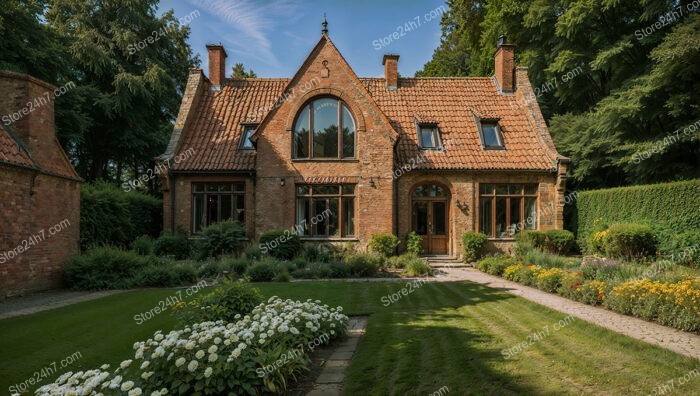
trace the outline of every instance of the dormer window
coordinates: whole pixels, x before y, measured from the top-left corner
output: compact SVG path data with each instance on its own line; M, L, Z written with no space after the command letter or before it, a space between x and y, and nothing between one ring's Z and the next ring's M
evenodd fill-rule
M418 142L421 149L432 150L437 150L441 149L442 145L438 127L437 125L418 124L417 128L418 132Z
M499 119L480 119L474 114L475 121L478 127L483 149L488 150L501 150L505 148L499 124Z
M255 148L252 141L250 139L256 129L258 125L256 124L244 124L243 127L244 128L239 144L239 150L254 150Z

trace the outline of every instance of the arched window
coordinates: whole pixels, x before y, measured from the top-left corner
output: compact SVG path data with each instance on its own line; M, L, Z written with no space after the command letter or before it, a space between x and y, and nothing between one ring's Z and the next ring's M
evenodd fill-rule
M296 118L293 133L293 159L300 159L346 159L355 157L355 137L356 129L355 122L347 106L338 98L325 97L313 100L303 106Z
M447 195L445 191L441 186L435 185L423 185L416 187L412 194L413 198L431 198L446 197Z

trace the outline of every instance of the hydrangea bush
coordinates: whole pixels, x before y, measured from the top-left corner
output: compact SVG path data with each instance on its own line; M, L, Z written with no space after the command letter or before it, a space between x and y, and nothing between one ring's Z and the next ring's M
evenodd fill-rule
M271 297L267 303L258 304L248 316L235 315L236 322L228 323L223 321L198 323L166 334L159 331L146 341L134 343L134 359L125 360L113 371L107 371L110 367L104 364L100 369L66 373L54 382L38 389L35 395L125 395L132 396L147 395L158 396L167 394L208 395L229 393L255 395L262 392L278 392L286 388L287 382L297 374L308 368L311 345L324 345L346 333L348 318L342 312L342 307L332 308L310 300L303 302ZM281 360L293 350L295 358ZM273 372L260 369L274 364Z

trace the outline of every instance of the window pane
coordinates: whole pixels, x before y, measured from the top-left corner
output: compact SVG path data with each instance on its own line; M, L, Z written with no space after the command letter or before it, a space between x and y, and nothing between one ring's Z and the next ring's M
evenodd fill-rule
M250 138L254 132L255 131L255 127L251 126L246 126L244 130L244 131L241 144L241 148L246 149L252 149L254 148L253 144L250 140Z
M338 195L339 193L339 186L337 185L328 185L326 186L315 186L313 189L313 194L316 195Z
M444 202L433 202L433 224L432 235L446 235L446 207Z
M483 139L485 147L500 147L502 146L499 140L497 129L495 125L490 125L486 124L482 125Z
M193 230L195 233L200 231L205 225L204 221L206 216L204 209L205 207L204 202L205 196L201 194L193 195Z
M529 185L525 185L525 194L536 194L537 192L537 184L527 184Z
M194 183L194 187L193 188L195 192L204 192L205 190L205 184L203 183Z
M426 186L418 186L414 191L412 195L415 197L422 197L426 196L427 192L426 191Z
M298 198L297 201L296 213L297 225L296 229L297 229L300 235L309 235L310 217L310 198Z
M342 107L343 145L343 158L353 158L355 155L355 124L353 119L349 111L344 104Z
M342 188L342 193L345 195L354 195L355 186L353 185L343 185Z
M494 185L492 184L480 184L480 194L489 194L489 195L493 194L494 190Z
M512 195L521 195L523 191L523 185L521 184L511 184L513 185L509 185L509 193Z
M427 235L428 229L428 202L413 202L413 230L419 235Z
M218 189L218 191L225 192L231 192L232 190L232 184L219 184Z
M243 195L237 195L235 196L236 204L235 209L234 218L243 224L245 224L245 196Z
M310 186L304 185L300 185L298 186L297 187L297 195L309 195L310 193Z
M218 222L219 218L218 204L219 200L219 195L207 195L207 224L205 225L210 225Z
M328 223L327 202L325 198L319 199L313 199L313 211L312 215L313 231L314 229L313 235L322 236L328 236L327 229Z
M334 99L320 99L313 102L313 133L314 147L313 156L316 158L338 158L338 100Z
M537 215L536 202L536 198L532 197L533 198L525 198L525 214L526 218L525 223L525 228L531 230L535 230L537 225Z
M507 210L507 197L496 197L496 225L495 234L497 238L503 238L507 237L507 226L506 222Z
M501 195L507 195L509 192L509 186L507 185L496 185L496 194Z
M421 143L422 147L428 148L432 148L436 147L434 132L432 128L421 128L420 133L421 131Z
M245 183L235 183L233 186L234 192L245 192Z
M293 158L309 158L309 132L310 128L309 123L310 118L309 113L309 109L308 107L301 111L296 122L294 130L293 153Z
M206 185L208 193L209 192L215 192L219 191L219 184L215 184L211 183Z
M511 238L518 233L525 227L521 223L521 204L522 198L510 198L510 228L509 233Z
M490 237L492 236L492 226L493 216L492 212L493 208L493 198L481 198L480 201L480 231Z
M340 211L339 210L339 198L329 199L329 206L330 212L325 215L328 217L329 231L329 236L334 237L339 237L339 227L338 229Z
M233 195L222 195L219 197L221 204L220 203L221 211L221 215L220 217L221 221L234 220L233 213Z
M354 236L355 232L354 221L354 198L342 198L343 208L343 221L342 230L343 236Z

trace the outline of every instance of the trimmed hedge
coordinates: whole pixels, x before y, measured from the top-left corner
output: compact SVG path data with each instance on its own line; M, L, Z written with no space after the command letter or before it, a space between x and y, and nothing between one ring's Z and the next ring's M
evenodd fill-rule
M265 232L260 237L260 244L259 246L263 254L268 254L275 258L283 260L290 260L299 254L303 248L299 235L298 235L287 230L275 230L273 231Z
M700 180L678 182L588 191L579 193L576 202L576 208L573 214L571 226L581 247L587 246L587 242L594 230L596 219L600 219L607 224L620 223L638 223L652 226L660 239L672 237L685 231L697 229L700 222Z
M81 248L84 250L90 247L107 245L123 247L127 247L140 236L145 235L156 238L160 233L163 222L163 213L162 200L148 195L136 192L127 192L113 185L103 182L94 185L86 184L81 185L80 235Z
M464 259L465 262L470 263L475 261L479 259L481 255L481 252L488 239L488 238L485 234L478 232L470 231L466 231L462 236Z

